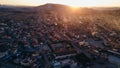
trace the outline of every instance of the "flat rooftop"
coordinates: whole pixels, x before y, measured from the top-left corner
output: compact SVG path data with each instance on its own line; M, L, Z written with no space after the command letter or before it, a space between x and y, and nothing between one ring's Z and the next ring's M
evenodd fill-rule
M50 45L50 47L55 56L61 56L66 55L75 54L76 52L76 51L73 46L69 43L63 42L56 42L58 43L54 43Z

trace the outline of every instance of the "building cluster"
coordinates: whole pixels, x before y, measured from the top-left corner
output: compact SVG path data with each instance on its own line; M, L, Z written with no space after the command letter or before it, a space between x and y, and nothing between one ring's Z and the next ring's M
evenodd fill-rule
M107 38L106 37L107 34L101 32L100 34L94 31L97 31L92 27L90 28L86 27L82 30L79 33L78 29L76 33L71 29L67 29L70 28L65 24L60 23L63 21L59 21L58 22L59 18L55 18L55 20L46 15L37 18L37 19L31 16L29 17L30 16L22 17L26 19L20 20L17 17L13 19L10 19L13 17L6 16L7 14L4 16L0 16L0 68L27 68L25 67L32 68L116 68L120 67L120 61L119 63L120 57L120 50L118 47L112 48L111 48L110 44L108 45L107 43L109 42L109 38L113 38L115 35L116 37L116 33L110 33L110 36L112 37ZM87 25L83 23L81 25ZM11 12L10 16L12 14ZM118 42L120 41L118 40L117 40ZM46 18L41 18L44 17Z

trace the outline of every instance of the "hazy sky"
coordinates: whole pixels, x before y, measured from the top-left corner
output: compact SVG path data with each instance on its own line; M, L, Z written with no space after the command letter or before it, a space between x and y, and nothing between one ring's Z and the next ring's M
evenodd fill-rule
M73 6L84 6L82 7L86 6L89 7L93 6L100 7L120 7L120 0L0 0L0 4L14 5L27 5L28 7L28 5L32 6L36 6L48 3L52 3L63 4Z

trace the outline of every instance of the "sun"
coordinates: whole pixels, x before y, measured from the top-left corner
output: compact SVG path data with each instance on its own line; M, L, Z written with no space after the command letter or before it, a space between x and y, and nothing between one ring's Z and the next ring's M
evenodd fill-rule
M81 7L76 6L70 6L72 10L77 10Z

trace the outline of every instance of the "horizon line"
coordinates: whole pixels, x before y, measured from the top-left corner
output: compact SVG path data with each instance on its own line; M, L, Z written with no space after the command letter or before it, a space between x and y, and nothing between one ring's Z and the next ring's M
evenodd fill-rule
M120 8L120 6L73 6L64 4L54 3L44 3L46 4L34 5L19 5L7 4L0 4L0 6L10 6L23 7L21 6L26 7L35 7L44 5L49 4L55 4L68 6L73 7L97 7L95 8L99 7L98 8L102 7L100 8L104 7L102 8L108 8L106 7L110 8L114 7L112 8L116 7Z

